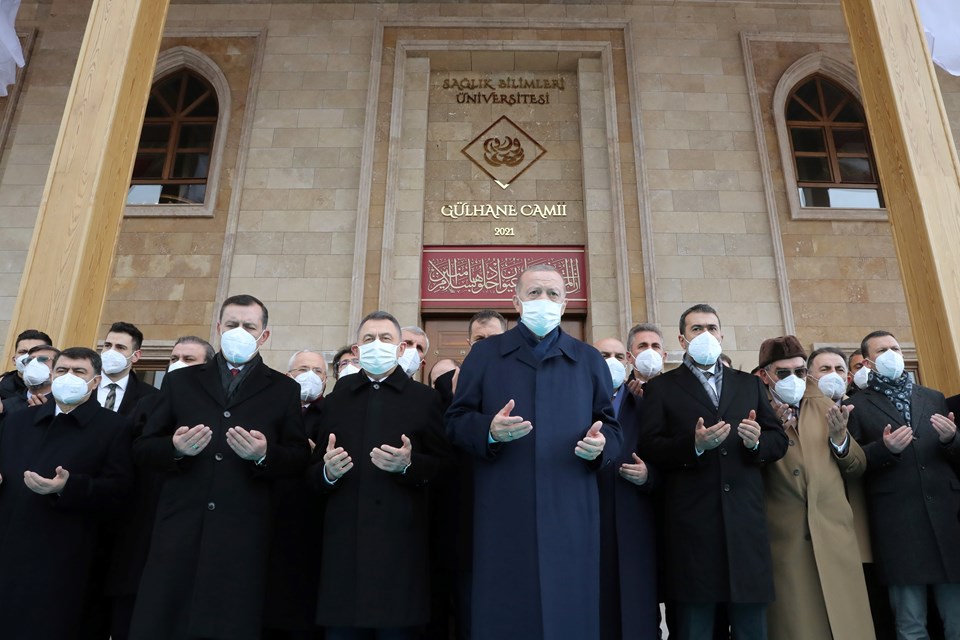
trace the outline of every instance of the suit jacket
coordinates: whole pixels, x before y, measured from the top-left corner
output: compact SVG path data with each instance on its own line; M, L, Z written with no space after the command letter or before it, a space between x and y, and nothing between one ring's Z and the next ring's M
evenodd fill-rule
M865 481L874 557L880 582L893 585L951 583L960 582L960 548L956 545L960 537L960 482L953 468L960 460L960 437L943 446L929 419L934 414L948 415L947 404L941 392L914 384L911 400L911 424L916 439L900 454L892 454L882 441L883 430L889 423L895 430L905 419L884 395L868 387L844 403L854 405L849 424L850 433L859 441L868 459Z
M165 377L159 398L133 448L139 464L165 473L149 555L140 585L130 636L134 638L165 640L188 637L255 639L260 635L272 517L272 480L302 473L309 458L309 447L303 430L299 385L292 379L267 367L258 355L247 364L236 392L228 399L221 380L224 359L220 354L211 362L174 371ZM226 430L235 426L262 432L268 441L265 465L242 459L227 445ZM178 426L203 424L213 429L212 441L196 456L177 459L171 438Z
M713 602L766 603L774 599L770 550L766 524L762 466L780 459L787 450L787 441L758 378L729 368L724 368L719 407L715 407L698 379L685 365L656 377L645 385L640 447L664 475L664 553L666 598L677 602L706 603ZM732 425L730 434L721 445L698 456L695 450L695 427L701 417L707 427L722 420ZM757 451L747 450L735 429L755 409L762 431Z
M443 438L439 395L431 388L412 380L398 366L385 380L373 383L364 372L339 379L337 392L327 397L321 407L320 425L321 442L315 450L309 476L312 487L325 496L317 623L322 626L367 627L410 627L427 622L429 614L428 520L426 484L435 477L449 450ZM390 473L373 466L369 452L384 444L399 447L404 433L412 442L412 463L406 474ZM336 437L336 446L345 448L355 465L332 486L323 478L323 457L330 433Z
M100 407L94 397L67 414L55 415L56 406L53 401L15 413L6 420L0 439L0 544L0 628L5 639L62 638L79 638L82 609L93 564L93 555L100 532L100 516L121 506L131 495L133 480L130 421ZM22 479L26 469L51 479L59 465L71 473L61 495L38 495L27 488Z
M846 480L859 478L866 470L866 456L854 438L850 437L846 456L839 457L829 442L829 431L826 415L835 403L821 393L816 382L808 379L797 425L786 428L789 446L785 457L764 467L767 513L777 597L766 612L771 640L805 640L809 638L842 638L846 640L874 640L874 630L858 545L855 515L847 495Z

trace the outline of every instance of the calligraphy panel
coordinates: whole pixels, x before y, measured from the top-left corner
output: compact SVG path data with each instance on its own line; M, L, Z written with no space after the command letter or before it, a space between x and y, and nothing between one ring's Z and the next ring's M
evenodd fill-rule
M428 247L424 246L422 261L421 294L422 309L511 308L517 279L526 267L535 264L549 264L556 267L565 280L568 309L587 308L587 278L584 247L575 246L492 246Z

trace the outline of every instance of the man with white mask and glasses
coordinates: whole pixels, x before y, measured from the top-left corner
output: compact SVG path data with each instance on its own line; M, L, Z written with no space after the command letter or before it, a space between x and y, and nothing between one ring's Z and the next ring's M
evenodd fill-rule
M627 362L631 367L631 373L626 384L628 389L636 395L642 396L643 385L655 376L662 372L666 354L662 332L656 325L648 323L641 323L632 327L628 335L627 349Z
M427 622L429 614L428 561L428 507L426 485L436 476L447 455L447 446L443 438L439 395L431 388L411 380L397 362L406 349L398 321L388 312L374 311L361 321L354 350L362 372L340 378L336 390L321 403L319 427L320 437L307 478L315 490L323 494L323 530L316 622L325 628L326 640L414 640L418 626Z
M717 311L707 304L697 304L681 314L679 342L686 351L682 365L649 381L645 386L640 431L640 451L664 475L664 549L660 556L665 565L665 596L676 615L676 628L669 631L682 640L700 640L713 637L717 605L726 609L734 640L761 640L766 639L765 606L774 599L773 582L763 496L762 464L774 462L785 454L788 441L771 408L759 378L721 365L719 361L723 336Z
M28 329L19 333L16 338L12 360L15 368L0 375L0 400L5 400L11 397L26 398L26 389L22 377L30 349L36 346L45 345L52 345L52 341L46 333L32 329Z
M81 638L83 610L91 594L90 576L94 563L102 515L121 506L132 490L133 478L129 420L103 408L91 396L96 392L101 366L99 354L89 349L78 347L63 350L53 364L52 401L13 413L0 431L0 567L0 601L0 626L4 638Z
M858 541L856 519L847 495L846 480L862 475L867 464L862 450L846 431L851 407L838 407L846 386L844 356L836 350L820 349L811 356L809 370L803 346L794 335L765 340L760 347L761 378L768 387L772 407L790 406L791 414L782 413L789 447L785 456L763 468L776 599L767 611L770 640L804 640L808 638L843 638L853 640L875 640Z
M220 351L211 362L181 369L166 376L159 398L146 421L143 434L133 445L137 463L166 474L158 508L151 546L133 614L132 639L207 638L260 639L272 518L273 480L302 474L311 453L302 425L299 385L291 378L266 366L257 352L269 336L267 307L251 295L237 295L225 299L219 314Z
M31 406L41 405L49 401L52 378L51 371L53 363L61 351L49 345L41 344L30 349L24 362L24 368L20 376L27 391L25 397L18 395L0 401L0 422L9 414Z
M954 418L942 393L914 383L904 369L904 361L899 343L890 332L881 330L869 333L861 342L861 352L869 372L867 386L844 403L853 408L849 421L849 431L866 453L867 469L864 477L870 518L871 540L879 581L887 586L899 640L927 639L927 594L932 590L944 627L944 638L960 639L960 521L960 483L956 472L960 459L960 442L957 438Z
M445 419L449 439L474 457L474 547L471 638L477 640L570 638L596 640L600 633L600 555L599 494L595 472L618 457L622 436L611 405L613 390L610 370L597 350L565 333L559 326L566 304L565 280L555 268L546 264L527 267L518 278L513 303L521 318L516 327L473 344L462 366L454 399Z
M601 546L600 620L602 640L625 640L629 638L653 638L657 636L658 616L655 515L650 471L638 452L639 422L643 401L642 394L629 391L625 380L635 372L628 373L627 367L635 358L617 338L601 339L594 344L608 364L614 389L613 405L622 432L623 444L618 458L597 473L600 492ZM654 325L638 325L629 332L627 343L634 342L638 355L645 336L638 337L637 327L650 327ZM641 366L645 366L647 357L641 355ZM645 370L644 382L652 376ZM656 353L661 363L663 355Z
M132 367L140 358L143 339L143 334L135 325L125 322L114 322L106 334L101 355L103 374L97 393L97 399L104 408L132 417L139 402L157 392L156 388L139 380Z

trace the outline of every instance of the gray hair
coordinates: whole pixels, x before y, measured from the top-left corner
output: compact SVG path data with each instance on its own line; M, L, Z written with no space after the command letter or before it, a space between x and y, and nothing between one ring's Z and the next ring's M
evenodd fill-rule
M401 342L402 340L402 332L407 331L419 336L423 337L425 339L426 345L424 350L425 352L429 351L429 338L426 333L423 329L417 326L407 326L401 328Z
M313 349L303 349L294 353L289 360L287 369L288 371L292 370L294 362L298 355L305 353L311 353L319 355L321 359L324 363L324 368L326 368L327 364L325 359L321 350Z
M515 287L515 291L518 296L520 293L520 284L523 275L534 272L550 272L555 273L563 277L557 268L550 264L542 263L538 263L526 267L517 278ZM561 292L565 298L566 296L566 288L565 285L561 288Z
M662 332L658 326L652 323L639 323L630 329L627 339L626 347L628 351L632 351L632 344L633 340L638 333L645 332L652 332L658 335L661 341L661 347L664 340Z

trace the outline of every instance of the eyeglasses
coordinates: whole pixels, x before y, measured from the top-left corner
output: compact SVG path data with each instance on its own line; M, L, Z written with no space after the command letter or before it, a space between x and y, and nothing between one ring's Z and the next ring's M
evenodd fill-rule
M337 365L337 369L339 370L343 368L348 364L352 364L355 366L359 366L359 359L355 358L344 358L339 361Z
M783 380L791 375L795 375L802 379L806 378L808 374L808 370L807 367L801 367L794 369L777 369L773 372L778 380Z
M39 362L44 363L51 362L54 358L50 356L36 356L26 360L26 363L28 363L35 360Z
M312 370L316 375L323 377L326 373L325 369L319 367L315 367L311 368L306 366L291 370L287 373L295 373L300 374L305 373Z

